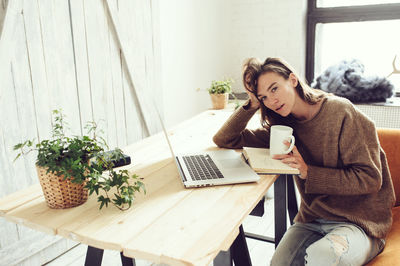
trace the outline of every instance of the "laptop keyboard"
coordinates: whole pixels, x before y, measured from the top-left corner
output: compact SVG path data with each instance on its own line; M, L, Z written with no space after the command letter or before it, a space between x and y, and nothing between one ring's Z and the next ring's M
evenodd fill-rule
M196 155L192 156L183 156L184 161L190 173L191 177L195 180L202 180L213 179L224 178L224 177L215 164L209 155Z

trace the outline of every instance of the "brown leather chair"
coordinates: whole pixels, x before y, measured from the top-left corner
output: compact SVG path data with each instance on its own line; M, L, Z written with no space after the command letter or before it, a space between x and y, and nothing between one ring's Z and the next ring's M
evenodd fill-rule
M396 203L392 210L393 216L393 222L392 227L386 239L386 245L384 249L377 257L367 264L369 266L389 266L400 265L400 129L390 129L378 128L378 134L381 145L386 154L393 183L396 195Z

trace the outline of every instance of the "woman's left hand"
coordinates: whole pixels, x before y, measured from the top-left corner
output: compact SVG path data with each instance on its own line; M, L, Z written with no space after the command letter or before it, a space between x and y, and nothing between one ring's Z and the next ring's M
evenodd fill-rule
M292 151L288 154L276 155L273 156L273 159L277 159L290 166L291 167L298 169L300 172L300 178L302 179L306 179L307 177L308 167L306 163L304 161L296 146L294 146ZM285 145L290 145L289 141L285 141Z

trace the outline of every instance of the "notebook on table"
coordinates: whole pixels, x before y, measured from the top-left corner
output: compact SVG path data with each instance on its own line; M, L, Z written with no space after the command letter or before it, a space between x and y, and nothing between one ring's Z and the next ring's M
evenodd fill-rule
M242 153L243 157L254 170L256 172L259 174L300 174L299 169L293 168L279 160L273 159L272 158L269 153L269 149L263 148L244 147Z

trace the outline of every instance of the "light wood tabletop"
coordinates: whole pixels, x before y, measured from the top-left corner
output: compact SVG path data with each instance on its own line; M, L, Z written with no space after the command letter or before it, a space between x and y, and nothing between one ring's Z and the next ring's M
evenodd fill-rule
M51 234L58 235L101 249L120 250L126 257L137 258L174 265L208 265L218 254L221 250L228 250L237 236L242 222L262 198L276 179L275 175L263 175L258 182L254 183L187 189L183 187L164 135L159 133L128 146L122 150L132 158L132 164L121 167L139 175L147 187L147 195L138 194L132 207L127 211L121 211L112 206L99 210L99 205L95 196L90 196L87 202L80 206L68 209L50 209L46 204L39 184L17 192L0 200L0 215L11 221ZM208 110L168 130L172 145L182 152L217 149L211 138L233 111L229 110Z

